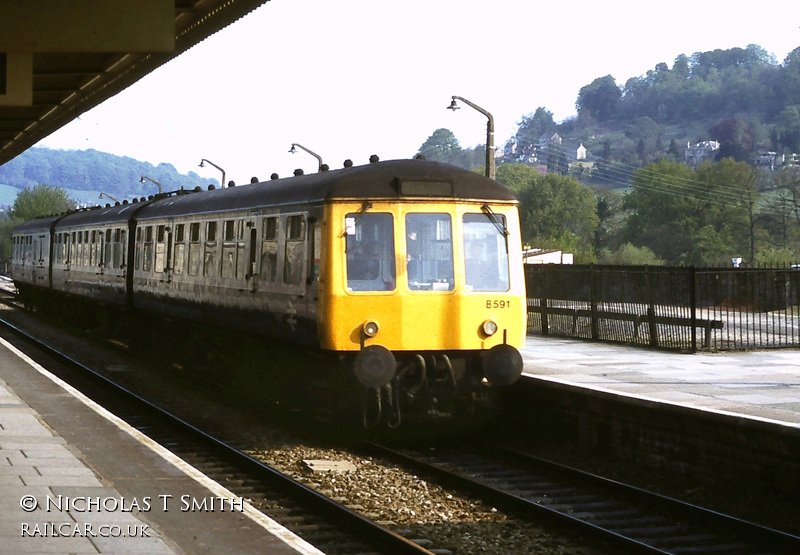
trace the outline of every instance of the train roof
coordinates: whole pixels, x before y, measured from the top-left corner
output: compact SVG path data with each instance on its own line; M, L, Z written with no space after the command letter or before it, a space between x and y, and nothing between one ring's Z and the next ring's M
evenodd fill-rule
M14 233L34 233L38 231L49 230L52 224L63 216L50 216L38 218L37 219L22 223L14 227L12 231Z
M494 181L475 173L450 165L419 160L394 160L366 165L214 190L196 194L175 196L155 202L147 206L138 217L144 219L264 207L315 204L333 200L358 200L397 199L403 197L478 199L488 201L515 201L514 195L507 189Z
M181 191L146 201L120 204L83 210L66 215L38 219L18 226L15 232L49 228L55 223L60 227L91 225L112 225L127 222L133 217L143 220L157 218L238 210L256 209L264 207L315 204L333 200L371 200L409 198L440 199L446 198L485 201L515 202L516 198L508 189L496 182L481 175L447 164L421 160L395 160L238 186L199 192Z
M135 202L131 203L120 203L113 206L107 205L103 207L99 206L67 213L39 218L20 224L13 229L13 233L24 233L35 232L39 230L48 230L55 225L62 227L80 227L87 224L100 225L126 224L137 210L145 206L145 203Z

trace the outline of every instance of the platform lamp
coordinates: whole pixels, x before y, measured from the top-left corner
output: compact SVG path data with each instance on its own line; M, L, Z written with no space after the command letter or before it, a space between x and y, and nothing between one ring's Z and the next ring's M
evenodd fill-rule
M157 181L147 176L143 175L142 175L139 182L144 184L145 180L147 180L157 185L159 190L159 195L163 194L163 188L161 184Z
M224 169L210 161L206 159L202 159L199 165L201 168L205 167L204 163L207 163L215 168L220 171L221 171L222 175L221 188L225 188L225 179L226 173Z
M319 155L307 148L300 144L296 143L292 143L291 148L288 152L293 154L297 153L296 147L301 149L313 156L317 159L318 163L318 171L320 171L323 165L323 161L320 155Z
M493 116L489 112L475 104L464 98L459 96L452 96L451 105L447 108L454 111L460 109L456 101L459 100L463 102L481 113L488 118L486 146L486 176L494 180L496 175L495 168L494 145L494 125Z
M105 196L106 197L112 201L116 203L119 203L119 200L105 192L101 192L98 198L101 199Z

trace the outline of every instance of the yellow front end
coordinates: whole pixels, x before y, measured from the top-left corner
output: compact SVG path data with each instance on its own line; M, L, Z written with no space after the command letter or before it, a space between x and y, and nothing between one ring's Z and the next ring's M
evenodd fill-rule
M518 348L523 344L526 332L526 299L517 207L511 203L480 203L427 200L423 201L385 202L341 202L328 205L324 216L326 220L320 288L319 331L323 349L355 353L371 345L381 345L393 353L443 351L484 351L502 343ZM481 283L481 265L491 258L487 274L493 281L487 284ZM365 271L356 266L364 260Z

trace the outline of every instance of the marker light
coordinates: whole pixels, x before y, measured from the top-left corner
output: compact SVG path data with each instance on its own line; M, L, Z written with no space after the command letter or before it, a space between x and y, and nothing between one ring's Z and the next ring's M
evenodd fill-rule
M489 337L493 335L497 332L498 328L497 324L491 320L485 320L481 325L481 330L486 337Z
M366 321L363 326L363 332L366 337L374 337L378 334L379 330L379 326L377 322L373 321Z

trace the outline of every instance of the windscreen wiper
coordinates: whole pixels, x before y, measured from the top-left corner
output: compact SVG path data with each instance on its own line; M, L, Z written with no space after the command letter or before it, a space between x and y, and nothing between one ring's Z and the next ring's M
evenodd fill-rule
M505 220L501 218L495 213L492 210L488 205L483 205L481 208L500 233L504 236L508 236L509 234L505 224Z

